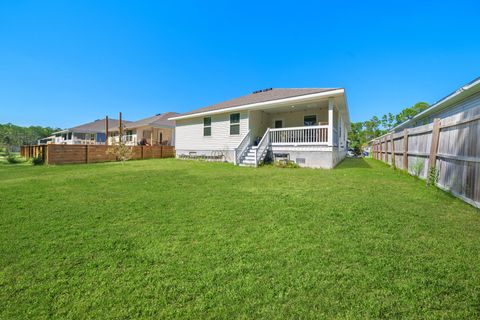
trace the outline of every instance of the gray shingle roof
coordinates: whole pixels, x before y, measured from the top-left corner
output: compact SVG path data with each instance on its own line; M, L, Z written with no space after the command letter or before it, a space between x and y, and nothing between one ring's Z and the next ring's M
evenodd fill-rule
M171 128L175 127L175 122L167 119L178 115L178 113L174 112L167 112L165 113L146 118L137 121L131 122L127 125L126 126L127 129L140 127L144 126L159 127L171 127Z
M69 131L73 132L84 133L104 133L105 131L105 118L101 119L99 119L92 122L80 125L75 127L69 128ZM113 119L109 118L108 125L109 123L109 131L118 131L119 121L118 119ZM131 121L126 120L122 120L122 122L126 125L128 125Z
M338 88L273 88L273 89L256 93L252 93L241 97L229 100L198 109L188 112L177 115L177 116L181 116L190 115L203 112L218 110L256 103L271 101L294 97L299 96L312 94L325 92L340 89Z

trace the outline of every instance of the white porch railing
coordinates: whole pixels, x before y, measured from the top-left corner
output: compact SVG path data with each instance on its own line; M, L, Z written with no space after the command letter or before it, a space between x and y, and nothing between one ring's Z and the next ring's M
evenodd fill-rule
M270 145L270 128L268 128L258 145L254 150L255 150L255 167L259 166L259 162L263 161L268 150Z
M234 150L234 163L235 165L239 164L241 159L244 154L248 149L252 142L251 133L251 131L248 131L248 132L239 144Z
M328 144L328 125L323 125L321 126L314 126L296 127L286 128L270 129L270 143L273 145L282 145L286 144L305 145L324 145Z

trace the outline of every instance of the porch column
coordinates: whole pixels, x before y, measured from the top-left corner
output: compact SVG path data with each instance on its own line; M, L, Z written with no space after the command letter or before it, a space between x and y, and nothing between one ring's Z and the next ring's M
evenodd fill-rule
M329 98L328 103L328 146L333 146L333 113L335 105L335 103L334 98Z

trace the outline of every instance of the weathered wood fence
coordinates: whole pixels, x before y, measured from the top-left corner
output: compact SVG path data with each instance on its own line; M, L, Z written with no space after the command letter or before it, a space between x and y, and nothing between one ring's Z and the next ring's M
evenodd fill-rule
M372 154L374 158L401 169L407 170L412 174L419 173L420 178L426 178L430 169L434 167L438 175L438 187L448 191L480 209L480 107L442 119L435 119L433 123L414 128L406 129L402 132L384 135L373 142Z
M21 155L26 158L41 157L46 164L64 164L87 163L105 162L110 161L116 161L115 155L107 153L108 148L112 146L100 145L77 145L55 144L47 144L49 145L22 146L20 151ZM175 157L175 151L173 146L132 146L132 159L170 158Z

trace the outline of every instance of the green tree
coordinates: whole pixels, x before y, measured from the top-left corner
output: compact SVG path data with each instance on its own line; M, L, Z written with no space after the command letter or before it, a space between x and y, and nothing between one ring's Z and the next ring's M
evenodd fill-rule
M375 138L383 135L398 125L412 118L416 115L429 107L429 104L425 102L419 102L412 106L404 109L399 113L395 115L391 113L386 114L379 118L375 115L369 120L362 122L351 123L351 130L348 137L349 141L349 147L355 150L355 152L360 153L363 146L371 140Z
M45 137L50 136L54 132L62 129L49 127L33 126L27 127L17 126L10 123L5 124L0 124L0 145L4 147L12 147L31 144L36 144L38 140Z

